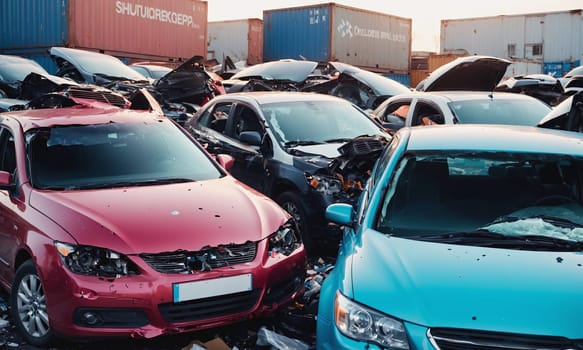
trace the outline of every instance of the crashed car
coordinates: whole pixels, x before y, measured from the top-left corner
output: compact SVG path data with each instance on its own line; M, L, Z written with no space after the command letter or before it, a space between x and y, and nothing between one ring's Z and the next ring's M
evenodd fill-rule
M147 62L141 62L137 63L129 64L129 67L146 77L154 81L162 77L171 71L172 71L172 68L162 65L158 64L154 64Z
M273 201L242 184L225 172L233 160L229 155L217 155L215 160L183 129L159 113L125 110L102 104L101 108L75 107L44 110L31 110L3 113L0 123L0 211L4 228L0 237L0 286L10 291L10 308L14 325L26 342L34 346L48 346L55 337L75 338L127 336L148 338L164 334L185 332L228 324L273 313L293 301L303 290L306 257L295 220Z
M518 93L525 94L536 98L552 106L555 106L563 100L565 96L565 91L561 82L557 79L547 74L531 74L527 75L518 75L505 80L496 86L495 91Z
M246 91L292 91L315 92L337 96L348 100L365 110L371 110L375 108L383 101L389 97L410 91L407 87L389 78L340 62L321 63L313 61L301 61L289 59L263 63L245 68L234 75L228 80L222 81L227 93Z
M534 97L523 94L506 92L494 92L495 88L504 74L510 62L504 59L486 56L469 56L457 59L437 69L425 80L418 85L418 91L402 94L389 98L376 108L372 113L385 127L391 133L405 126L418 126L438 124L501 124L535 126L552 109L549 105Z
M321 287L317 320L317 349L357 349L579 349L583 343L583 330L578 322L583 311L583 299L579 297L583 259L583 135L531 127L484 125L401 128L378 161L357 206L339 203L327 207L326 217L346 229L335 266Z
M583 90L582 90L565 100L557 106L542 119L538 125L539 127L579 132L583 132Z
M118 59L112 56L90 51L60 47L51 47L50 52L51 56L59 68L56 75L69 78L77 82L99 85L130 96L140 89L145 88L154 96L162 107L166 116L167 116L182 124L198 108L216 95L223 93L206 73L202 64L202 57L196 55L178 67L152 83L148 79L125 64Z
M10 98L0 98L0 111L6 111L28 109L55 108L68 107L78 104L87 103L94 101L103 102L121 108L149 109L148 107L142 108L139 103L133 106L131 102L120 94L100 86L85 84L80 84L68 79L52 75L47 72L35 62L18 56L0 55L0 85Z
M296 219L309 255L328 251L335 253L338 241L322 233L326 231L337 231L329 226L324 218L325 206L334 202L352 203L357 200L375 161L390 137L382 128L360 109L347 101L333 96L311 93L289 92L250 92L228 94L217 97L204 106L185 126L212 153L224 153L232 155L236 160L230 170L233 176L274 199Z
M33 72L38 74L49 75L47 71L35 61L18 56L10 55L0 55L0 98L18 98L20 95L22 81L24 80L27 75Z

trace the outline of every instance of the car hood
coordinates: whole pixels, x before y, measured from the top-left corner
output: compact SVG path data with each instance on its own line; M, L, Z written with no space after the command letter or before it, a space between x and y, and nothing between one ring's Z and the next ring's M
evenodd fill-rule
M262 195L249 189L231 177L225 177L220 179L160 186L132 187L102 190L57 192L49 191L33 191L30 200L30 205L51 218L72 236L78 244L105 247L121 253L128 254L170 252L178 250L199 250L204 247L231 243L240 244L249 241L258 241L272 233L287 220L287 214L274 203Z
M374 231L367 231L364 235L353 259L352 274L354 300L405 321L430 327L472 329L527 334L560 335L572 338L583 338L578 321L583 311L583 299L579 298L583 259L582 253L550 252L536 252L433 243L386 236Z
M153 85L165 98L172 102L189 102L193 95L206 94L210 93L208 83L209 77L206 73L202 56L194 56L153 83Z
M298 83L304 81L316 68L319 62L309 61L300 61L289 59L283 60L268 62L248 67L242 70L231 77L231 80L246 80L253 79L276 80L287 80Z
M470 91L493 91L504 75L508 66L512 63L508 60L495 57L475 55L476 56L461 57L440 67L434 71L422 82L422 86L416 89L420 91L455 91L459 90Z

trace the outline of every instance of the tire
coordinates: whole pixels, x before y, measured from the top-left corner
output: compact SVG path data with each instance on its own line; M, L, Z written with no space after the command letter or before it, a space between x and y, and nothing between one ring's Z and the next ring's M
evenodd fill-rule
M34 346L43 347L48 346L54 339L53 333L50 327L46 303L46 298L40 277L32 260L28 260L19 267L16 273L10 296L10 304L13 321L19 333L26 342Z
M294 218L298 226L303 243L308 255L315 253L315 243L310 234L310 229L309 220L305 206L302 202L299 195L295 192L288 191L282 193L276 198L276 202Z

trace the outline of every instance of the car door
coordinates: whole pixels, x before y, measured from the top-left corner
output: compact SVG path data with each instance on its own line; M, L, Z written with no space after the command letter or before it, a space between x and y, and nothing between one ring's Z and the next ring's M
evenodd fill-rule
M15 250L17 245L17 234L19 225L18 212L22 212L18 208L19 200L14 197L12 191L5 189L0 189L0 277L5 280L10 280L11 273ZM14 175L16 168L16 157L13 134L7 128L0 126L0 170L8 172Z
M235 161L230 171L233 176L250 186L261 192L266 193L268 177L267 164L267 159L265 155L269 154L270 142L266 141L266 136L264 123L258 111L254 108L243 103L237 103L232 110L226 125L225 133L229 137L230 141L229 154L233 156ZM260 142L249 143L243 136L243 132L254 132L258 133Z

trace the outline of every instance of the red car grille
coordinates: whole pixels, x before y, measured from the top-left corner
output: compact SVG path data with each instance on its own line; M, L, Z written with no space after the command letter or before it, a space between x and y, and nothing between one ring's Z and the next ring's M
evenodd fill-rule
M168 274L173 273L189 273L193 271L209 271L215 268L230 266L250 262L254 260L257 252L257 244L254 242L247 242L240 245L228 245L208 248L198 251L179 251L167 253L153 254L141 254L140 257L149 265L154 269L159 272Z
M260 288L251 291L201 299L197 300L178 303L168 303L159 305L159 309L165 321L171 323L179 323L207 319L235 314L247 311L251 309L256 305L261 292Z

